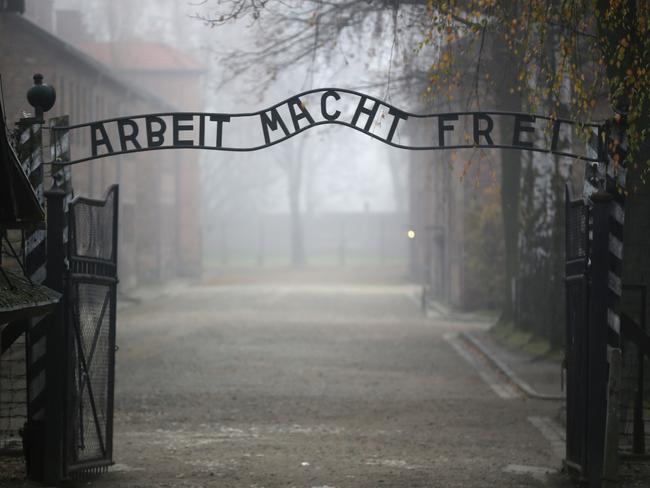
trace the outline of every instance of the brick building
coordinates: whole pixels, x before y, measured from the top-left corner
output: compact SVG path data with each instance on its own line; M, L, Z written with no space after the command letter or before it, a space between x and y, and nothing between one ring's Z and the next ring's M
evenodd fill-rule
M458 307L464 307L464 298L465 254L464 249L466 214L466 199L470 197L467 191L466 183L460 181L460 172L463 166L454 161L456 157L454 153L446 152L413 151L409 155L409 174L408 178L409 198L409 216L410 226L416 232L409 251L409 268L411 278L427 287L428 295L447 305ZM416 140L419 135L414 133Z
M118 43L80 43L81 49L113 70L135 85L145 87L173 105L174 109L180 111L202 111L201 91L202 77L205 71L204 66L185 54L165 44L140 40L132 40ZM177 271L183 275L195 275L200 271L202 249L199 208L200 200L199 151L175 151L171 156L173 160L173 180L170 173L165 175L162 184L167 194L173 193L177 195L175 208L170 208L168 215L174 215L178 228L182 228L183 232L175 233L170 237L175 240ZM165 199L165 204L170 203Z
M193 85L186 91L196 97L199 90L201 69L178 52L165 60L165 67L136 75L120 68L119 63L104 64L99 51L96 59L54 34L52 2L27 2L27 14L0 12L0 41L5 48L0 51L0 70L9 124L31 110L25 98L34 72L45 74L45 82L57 88L57 105L45 116L50 117L68 114L72 124L125 115L176 110L180 106L187 110L199 108L200 100L174 97L184 91L177 87ZM195 275L200 272L201 250L198 153L189 157L187 152L161 151L93 161L75 166L72 171L75 193L99 198L112 182L121 184L120 271L121 285L127 288L143 282L164 280L180 275ZM68 12L57 21L59 29L65 29L67 38L74 39L74 16ZM72 156L90 142L86 133L71 138ZM158 46L158 52L172 52L171 48ZM143 58L129 58L137 66ZM145 49L138 54L146 58L150 53ZM88 39L80 35L76 38L81 42ZM186 70L188 62L194 69Z

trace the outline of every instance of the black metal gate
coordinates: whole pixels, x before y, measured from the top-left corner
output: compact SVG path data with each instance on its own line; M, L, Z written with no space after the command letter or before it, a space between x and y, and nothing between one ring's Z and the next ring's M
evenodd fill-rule
M589 293L588 272L589 240L589 207L580 199L573 199L567 184L565 205L566 225L566 261L565 266L566 286L566 353L567 393L566 406L567 410L566 445L566 461L568 468L582 478L586 477L588 450L588 406L589 352Z
M105 471L113 462L113 420L117 263L118 186L114 185L109 190L105 200L93 200L85 198L77 198L70 204L68 253L69 267L67 286L68 304L66 318L67 369L64 425L64 478L76 477Z

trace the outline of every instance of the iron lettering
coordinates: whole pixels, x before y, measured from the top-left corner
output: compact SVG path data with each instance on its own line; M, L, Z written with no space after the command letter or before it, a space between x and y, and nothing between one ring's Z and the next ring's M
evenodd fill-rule
M397 129L399 121L408 119L408 115L401 111L392 107L389 110L389 114L393 116L393 119L388 134L386 138L387 142L391 142Z
M521 132L534 133L534 127L529 125L522 125L526 123L534 124L535 120L535 117L531 115L519 114L515 116L513 136L513 146L517 146L525 148L533 148L533 141L521 141Z
M560 130L561 124L566 123L565 121L557 120L553 120L552 138L551 145L551 150L552 152L557 151L558 146L559 144Z
M156 116L146 117L146 121L147 143L148 147L160 147L164 145L164 134L166 130L166 125L165 121L161 118ZM158 124L157 130L154 130L153 124Z
M138 126L136 122L130 119L122 119L117 122L120 145L122 151L127 151L127 142L131 143L135 149L141 149L142 145L138 142L137 138L139 131ZM130 128L130 132L128 135L125 131L126 126Z
M473 139L476 146L480 145L480 137L483 136L488 146L494 145L493 141L490 134L493 129L494 125L493 119L488 115L484 113L476 113L473 117ZM486 122L486 127L480 128L481 121Z
M265 142L267 145L271 143L271 141L269 133L269 129L273 131L277 130L279 125L283 131L285 136L289 136L289 132L284 122L281 117L276 108L274 108L269 111L270 113L270 117L266 112L262 112L260 115L264 136Z
M577 144L570 144L569 138L561 138L562 129L569 129L574 122L540 115L489 111L472 111L418 115L409 113L371 96L350 90L329 88L309 90L289 98L267 109L249 113L167 113L118 118L65 127L57 127L52 130L65 130L90 129L90 142L88 154L68 164L119 154L169 148L188 148L230 151L254 151L278 143L319 125L334 124L346 126L392 146L405 149L424 150L495 148L526 150L553 154L593 161L595 156L586 149L580 154L574 154ZM580 124L594 128L597 124Z
M299 121L306 118L310 125L316 124L311 115L301 100L297 97L288 102L288 106L289 110L294 127L295 132L298 132L302 130ZM296 112L296 106L300 112L298 115Z
M99 154L99 147L104 145L108 154L113 154L114 152L113 147L111 143L104 124L100 122L101 123L95 123L90 125L91 135L91 139L92 155L96 158ZM97 137L97 132L101 133L100 134L100 138Z
M216 137L216 142L215 147L219 148L222 147L222 143L223 125L225 123L230 122L230 116L223 114L216 114L210 116L210 121L217 122Z
M332 90L327 90L321 97L321 113L324 119L329 121L333 121L338 119L341 115L341 111L337 110L332 114L328 109L328 99L333 98L338 101L342 98L336 91Z
M181 139L180 132L193 131L194 129L193 125L189 124L182 124L182 122L190 122L193 120L193 116L190 114L175 114L172 116L173 122L173 145L181 147L182 146L193 146L193 141L191 140Z
M453 125L447 125L446 122L457 121L458 119L458 115L452 114L442 114L438 116L438 144L441 148L445 146L445 132L451 132L455 129Z
M361 114L365 114L367 117L366 123L363 129L364 132L368 132L370 129L379 108L379 101L373 101L372 108L368 109L365 105L368 99L366 96L362 96L358 103L357 107L351 122L352 126L356 127Z

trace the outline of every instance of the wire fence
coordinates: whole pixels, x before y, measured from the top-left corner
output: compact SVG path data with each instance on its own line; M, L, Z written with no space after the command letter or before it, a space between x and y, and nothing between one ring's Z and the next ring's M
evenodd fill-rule
M21 335L0 357L0 452L17 451L22 451L22 443L20 432L27 418L26 364L26 351L24 335Z
M24 334L19 337L7 348L2 343L0 334L0 383L0 452L7 452L22 451L22 443L20 432L27 419L27 392L26 369L26 347ZM19 261L23 254L24 243L21 232L8 231L0 246L3 268L14 272L22 275L22 269ZM0 333L3 331L4 325L0 323ZM6 348L5 352L1 354L1 350Z
M555 346L563 345L565 338L565 317L564 276L558 272L554 262L549 259L541 259L529 264L527 273L516 278L513 291L514 305L514 320L518 326L533 333L537 337L545 339Z

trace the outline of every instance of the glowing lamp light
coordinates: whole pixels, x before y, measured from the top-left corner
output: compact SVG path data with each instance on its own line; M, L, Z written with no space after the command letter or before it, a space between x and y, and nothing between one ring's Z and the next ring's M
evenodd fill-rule
M410 239L414 239L416 236L415 230L409 229L407 233L407 237Z

